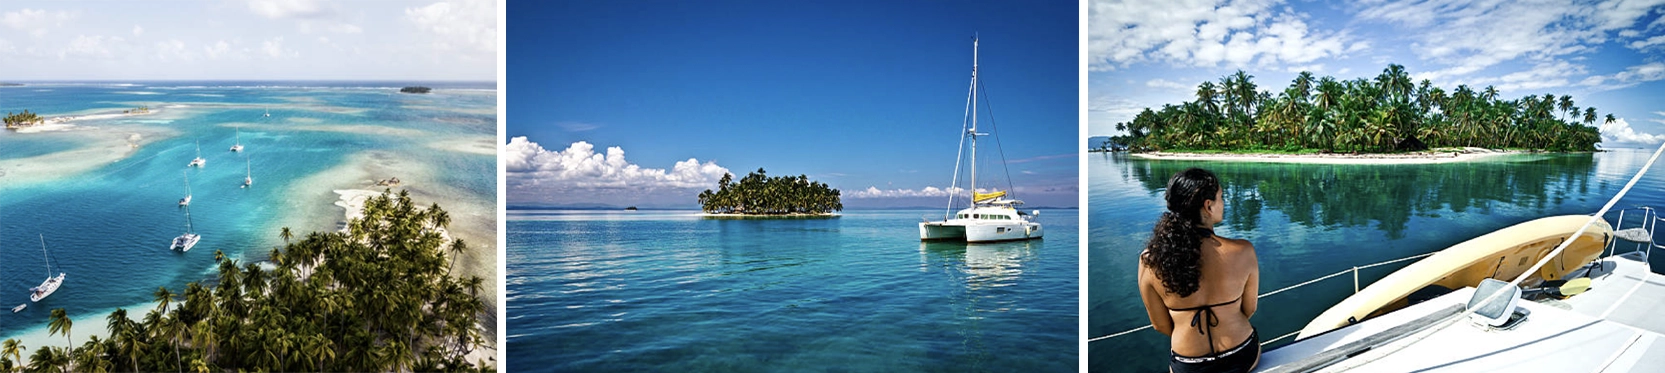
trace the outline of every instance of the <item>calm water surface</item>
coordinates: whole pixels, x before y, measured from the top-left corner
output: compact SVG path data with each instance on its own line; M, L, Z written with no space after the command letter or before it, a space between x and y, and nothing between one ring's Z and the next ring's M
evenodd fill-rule
M1605 153L1503 156L1491 161L1432 165L1312 165L1202 161L1149 161L1116 154L1089 154L1088 329L1091 338L1150 324L1137 295L1136 280L1137 257L1165 206L1161 196L1168 178L1187 167L1203 167L1216 173L1225 185L1225 221L1215 231L1223 236L1247 239L1255 245L1260 259L1262 292L1270 291L1361 265L1431 252L1513 224L1547 216L1596 212L1645 162L1652 151L1620 150ZM1263 299L1252 320L1265 341L1298 330L1319 313L1354 292L1352 277L1345 275ZM1165 371L1169 338L1152 329L1088 344L1091 371ZM1614 209L1644 205L1665 205L1665 172L1656 167ZM1403 262L1359 271L1361 287L1411 263ZM1626 227L1636 224L1635 214L1627 214Z
M813 371L1072 372L1078 363L1078 216L1076 210L1043 210L1039 218L1049 232L1043 240L993 244L919 243L916 223L924 215L940 216L942 211L848 211L836 219L720 220L699 218L694 211L643 211L633 212L559 211L510 211L507 226L507 282L508 370L605 371Z

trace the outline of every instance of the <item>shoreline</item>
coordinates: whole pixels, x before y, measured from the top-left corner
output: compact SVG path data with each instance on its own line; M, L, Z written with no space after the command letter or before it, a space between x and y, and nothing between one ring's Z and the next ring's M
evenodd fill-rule
M825 213L811 214L801 213L779 214L754 214L732 213L708 213L702 212L696 215L703 218L728 219L805 219L828 218L836 218L841 216L841 214L835 213Z
M1477 148L1466 148L1459 151L1446 151L1436 152L1430 151L1410 153L1372 153L1360 154L1340 153L1318 154L1286 154L1264 153L1229 154L1148 152L1140 153L1129 153L1130 156L1152 160L1176 160L1221 161L1317 164L1409 165L1422 164L1436 164L1490 160L1502 156L1534 154L1547 154L1543 152L1508 150L1492 150Z

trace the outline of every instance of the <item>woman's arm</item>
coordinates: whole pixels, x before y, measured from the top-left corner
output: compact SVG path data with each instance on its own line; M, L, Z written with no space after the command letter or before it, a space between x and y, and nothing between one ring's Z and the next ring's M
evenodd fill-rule
M1172 335L1174 324L1168 309L1162 301L1159 290L1155 287L1156 278L1146 270L1145 265L1140 261L1138 272L1138 280L1139 292L1152 325L1155 329L1165 335Z
M1245 318L1252 317L1257 309L1259 292L1258 293L1259 273L1258 259L1252 244L1245 241L1246 248L1245 251L1248 263L1249 274L1245 283L1241 306Z

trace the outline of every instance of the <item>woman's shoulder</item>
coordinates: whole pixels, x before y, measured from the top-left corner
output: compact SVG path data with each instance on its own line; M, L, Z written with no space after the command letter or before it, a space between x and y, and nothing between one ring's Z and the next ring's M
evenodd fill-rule
M1252 243L1247 240L1216 236L1221 244L1221 249L1228 252L1239 252L1254 253L1254 247Z

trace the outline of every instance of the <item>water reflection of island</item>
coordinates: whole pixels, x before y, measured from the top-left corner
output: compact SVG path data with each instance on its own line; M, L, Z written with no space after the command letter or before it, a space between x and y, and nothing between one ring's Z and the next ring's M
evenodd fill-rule
M1159 199L1170 176L1189 167L1203 167L1218 175L1224 184L1227 203L1225 224L1238 231L1252 231L1258 228L1261 213L1269 208L1286 215L1289 222L1310 227L1367 227L1372 221L1392 239L1402 238L1412 216L1439 218L1441 212L1464 213L1477 208L1482 214L1501 207L1525 208L1547 213L1547 209L1591 193L1591 174L1596 162L1592 153L1515 156L1507 161L1402 166L1281 164L1237 162L1197 162L1145 161L1114 154L1101 155L1115 158L1119 175L1093 175L1137 180L1147 193Z

